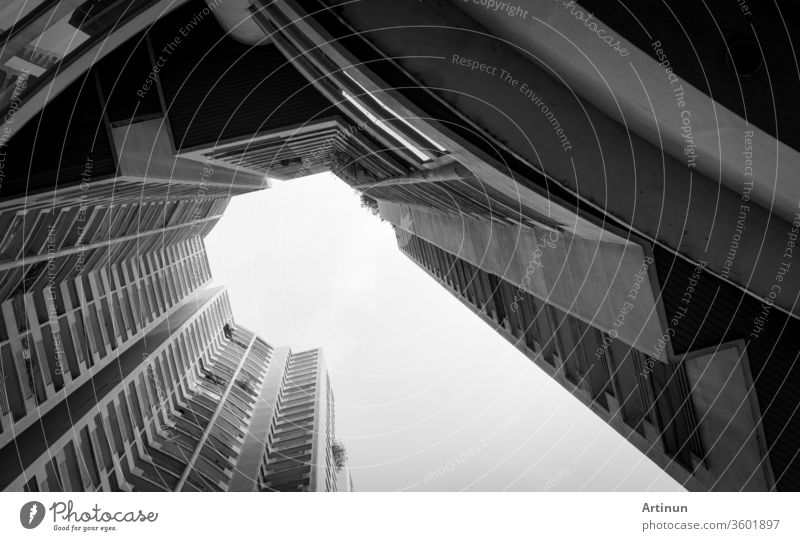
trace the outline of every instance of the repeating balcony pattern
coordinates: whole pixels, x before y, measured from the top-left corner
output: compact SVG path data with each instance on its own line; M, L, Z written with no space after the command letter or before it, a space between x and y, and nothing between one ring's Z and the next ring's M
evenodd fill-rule
M333 457L334 430L333 398L329 377L322 364L319 349L290 354L286 367L269 438L268 452L260 480L261 489L269 491L336 491L336 467Z
M172 312L167 319L118 357L118 362L93 372L91 379L53 413L40 418L48 435L44 453L37 453L41 439L24 432L2 450L5 465L16 462L25 468L13 480L7 472L4 476L5 486L35 490L186 490L191 491L226 490L256 402L258 388L266 375L273 349L248 331L231 325L230 303L222 290L208 290Z
M97 371L112 363L132 345L165 319L174 308L208 282L211 276L204 247L198 238L189 239L145 254L139 257L101 266L72 278L29 291L3 303L0 321L0 355L4 377L0 390L1 430L0 445L7 443L14 433L24 429L83 384Z
M705 454L698 428L685 369L682 363L666 364L653 359L590 325L537 298L500 277L487 272L428 242L397 227L398 243L402 251L496 330L569 390L606 418L619 418L628 429L620 431L626 436L637 433L650 449L658 449L690 471L703 462Z

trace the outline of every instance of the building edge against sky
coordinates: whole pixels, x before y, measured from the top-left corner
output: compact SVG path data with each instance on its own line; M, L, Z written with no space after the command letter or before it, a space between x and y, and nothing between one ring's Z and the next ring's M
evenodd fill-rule
M715 142L698 137L689 162L681 146L681 129L665 111L658 145L633 93L620 82L623 114L638 120L625 125L597 88L581 58L559 56L547 32L532 32L518 20L458 2L281 3L227 2L225 11L186 1L145 30L150 2L107 37L101 61L90 67L89 54L103 35L102 26L85 26L85 48L60 61L71 69L55 71L51 58L35 81L18 76L8 96L13 114L4 166L3 203L10 228L3 250L12 254L0 267L9 277L3 299L9 334L7 346L29 409L62 389L47 348L48 308L12 301L48 284L49 259L64 263L62 278L69 283L76 258L96 249L95 266L123 260L132 217L145 217L155 239L160 231L172 231L176 241L192 227L211 227L229 196L265 187L265 175L286 179L328 169L373 200L397 232L399 246L434 277L684 486L694 490L796 490L800 485L799 353L791 338L799 333L796 269L780 267L793 230L798 196L789 176L778 178L770 195L762 174L747 188L752 197L738 254L731 260L727 248L739 217L741 176L727 155L714 156ZM72 198L57 217L66 232L80 210L81 190L165 187L176 196L174 208L121 207L95 216L93 233L109 230L117 250L107 254L104 242L84 243L84 236L50 237L47 218L18 218L24 193L46 202L57 193L51 179L58 178L58 197ZM116 337L113 282L106 276L65 295L71 299L111 295L111 309L99 304L106 331L90 319L89 343L100 349ZM759 163L779 163L768 149L781 148L781 171L796 171L796 140L777 140L765 114L758 114ZM525 78L526 96L513 81L474 77L458 58L478 58ZM522 1L532 14L558 21L572 39L584 43L583 29L554 6ZM696 80L686 84L697 120L722 108ZM554 59L568 80L558 80L516 49L497 42L492 34ZM657 52L629 43L650 84L664 83ZM26 374L25 320L30 320L41 373ZM618 58L588 43L593 62L622 76ZM729 99L724 113L732 125L742 126L742 109ZM673 54L677 73L692 77L686 50ZM620 16L609 11L606 22L635 38ZM488 106L500 100L508 106L515 124ZM597 148L600 141L631 140L630 147ZM42 122L57 128L43 138L37 128ZM727 75L719 73L711 85L724 88ZM533 97L549 111L531 113ZM784 287L773 288L777 267ZM661 87L656 106L669 101ZM769 299L768 318L757 318ZM613 179L614 197L608 197L608 177ZM782 203L772 209L764 203L774 198ZM22 387L32 380L37 396ZM280 479L293 478L288 464ZM177 481L187 487L185 470ZM652 215L666 216L654 226Z
M186 295L163 321L140 339L122 344L115 352L115 360L69 394L29 428L7 440L0 450L0 460L4 465L1 483L5 490L48 491L160 491L291 490L338 491L336 477L339 469L334 462L334 405L327 374L318 350L293 354L285 347L277 350L246 329L233 323L229 300L224 288L213 288ZM315 392L317 380L298 379L298 364L301 378L308 373L319 374L322 392ZM293 484L278 482L286 470L293 475ZM306 406L302 411L296 406L300 400ZM270 383L279 381L277 392Z
M800 327L795 299L800 280L786 278L784 247L795 228L792 206L771 209L763 180L751 181L747 232L735 228L742 198L736 193L741 174L723 166L724 174L716 178L713 153L716 143L698 138L690 162L674 141L681 141L680 127L664 122L661 147L643 122L624 124L583 80L571 86L493 36L524 41L531 50L552 53L556 48L544 32L532 41L524 22L459 2L417 3L361 3L289 2L248 2L219 18L238 40L259 47L277 47L306 78L309 85L328 99L313 119L289 131L268 133L197 150L201 155L263 171L274 170L286 179L325 166L364 195L397 230L399 246L416 262L676 480L691 490L793 490L800 486L797 347L791 340ZM528 93L520 98L519 80L474 76L459 59L478 59L523 78ZM553 7L524 2L538 17L558 19L573 39L584 41L583 29ZM685 82L700 119L719 106L709 95ZM631 46L652 83L658 83L660 58ZM790 175L779 177L773 192L800 204ZM587 44L602 69L619 70L617 59ZM637 96L620 87L625 114L637 116ZM584 71L579 57L558 66L577 80ZM764 114L756 137L779 145ZM730 101L724 113L733 125L742 124L742 109ZM727 250L733 230L746 238L733 260ZM633 145L596 148L598 135L602 141L631 140ZM512 112L513 124L491 107L500 100ZM777 268L787 288L769 290ZM549 108L540 115L530 109L533 99ZM689 74L686 50L675 57ZM785 156L791 168L797 152L787 146ZM608 176L613 178L615 197L608 197ZM778 157L760 154L765 163L777 163ZM431 29L429 20L448 22ZM652 213L665 217L654 225ZM718 74L715 87L729 75ZM664 35L678 43L680 35Z
M116 51L114 40L130 37L155 19L157 2L141 3L131 18L119 19L121 2L103 10L91 25L79 18L84 46L61 57L41 57L28 50L4 49L4 55L18 53L23 61L7 64L2 88L7 99L2 146L0 269L0 360L3 378L0 387L0 486L5 490L229 490L234 479L238 490L276 490L259 481L258 468L246 479L236 475L239 461L256 454L265 471L276 460L297 466L296 485L279 487L288 490L337 490L337 471L332 454L343 446L334 439L334 405L326 370L317 354L310 368L320 377L318 391L306 398L311 429L290 433L292 448L273 438L274 426L291 427L298 413L290 408L287 421L277 406L288 386L266 395L265 381L284 378L278 361L271 371L274 348L234 322L225 289L209 288L212 279L203 241L234 195L270 187L267 177L232 166L176 156L174 142L189 132L176 133L168 116L162 88L141 88L125 78L130 66L151 66L152 42L133 39ZM70 29L80 8L66 14L58 3L45 2L3 35L17 43L36 39L36 33L60 20ZM168 47L179 27L168 24L158 36L159 48ZM103 40L109 57L93 63L92 48ZM45 81L52 83L46 105L35 102ZM180 84L181 71L157 85ZM313 447L310 460L300 443L307 439ZM38 126L49 125L45 136Z

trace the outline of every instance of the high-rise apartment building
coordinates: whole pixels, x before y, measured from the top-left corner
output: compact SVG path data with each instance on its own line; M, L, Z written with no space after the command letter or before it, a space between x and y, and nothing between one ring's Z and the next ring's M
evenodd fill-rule
M202 239L195 237L149 251L141 256L87 268L68 279L45 278L41 287L25 289L23 293L3 302L0 320L0 355L4 385L0 389L0 446L7 444L21 432L37 425L40 418L63 402L64 398L87 385L98 371L115 366L123 354L168 320L171 312L198 293L211 279Z
M335 402L322 350L314 349L295 353L285 346L274 351L254 416L259 418L245 441L230 490L243 491L352 491L352 486L344 446L335 437Z
M186 228L210 227L225 197L264 187L264 175L286 179L328 169L370 198L396 230L400 248L682 484L696 490L800 490L800 352L793 338L800 332L799 281L791 261L800 223L798 177L800 164L790 83L773 95L766 72L780 73L787 61L777 37L766 31L757 50L775 50L756 64L741 43L742 22L734 6L709 9L724 39L715 45L699 18L675 8L697 24L689 38L667 25L651 24L659 33L646 40L627 10L592 1L582 2L621 40L618 50L602 45L573 14L558 4L522 0L514 16L467 2L230 1L173 3L170 13L154 15L164 2L143 2L111 31L104 16L85 26L47 1L7 31L13 40L2 97L6 109L0 199L13 211L0 216L16 232L2 250L4 314L18 322L25 319L11 299L44 290L50 219L37 214L36 201L79 201L82 190L120 189L144 197L139 207L97 211L98 230L123 252L136 234L122 226L141 221L154 240L167 227L173 243L184 242ZM88 38L61 58L32 54L29 42L60 16ZM18 378L27 378L21 327L6 341ZM246 471L266 487L269 471L260 469L261 451L251 437ZM691 43L698 41L721 54L713 69L700 69ZM84 241L71 232L56 244L65 258L78 258ZM760 11L756 25L788 25L772 7ZM99 236L91 242L98 270L110 256ZM185 211L167 225L165 210L173 193ZM75 203L57 211L65 232L74 221ZM29 320L44 318L34 299L24 311ZM761 96L770 94L784 107L778 117ZM244 491L253 487L235 475L229 482ZM33 195L33 215L24 218L25 200ZM68 284L74 261L66 260L63 278ZM283 375L267 386L278 397ZM638 14L658 22L660 8ZM252 413L272 422L269 408ZM290 460L282 478L295 480ZM118 229L103 216L120 216ZM192 203L198 194L217 200ZM558 36L542 20L558 24Z
M226 296L220 290L202 290L186 296L153 327L115 352L112 361L87 371L84 380L54 396L50 409L34 410L31 425L3 434L5 440L1 449L3 468L2 487L7 490L143 490L172 489L183 471L175 472L178 459L188 460L200 440L215 409L207 396L213 396L213 387L221 382L202 372L215 359L223 371L226 348L235 351L239 348L220 339L223 322L231 315ZM177 459L170 460L170 453L177 453ZM210 485L217 486L217 478Z
M308 121L270 141L268 153L248 146L249 138L226 141L234 160L262 167L278 163L285 178L303 172L305 164L329 169L375 202L383 218L396 227L400 247L512 341L526 348L525 353L681 483L693 490L796 490L800 487L798 349L792 339L800 330L800 312L795 302L800 286L790 261L798 227L800 194L790 172L800 168L791 115L774 117L758 95L771 92L766 71L780 71L777 55L747 69L746 106L734 90L750 57L720 44L722 62L707 80L682 34L657 23L659 34L646 41L627 12L590 2L593 11L602 10L626 47L620 55L597 44L573 14L557 5L522 1L517 17L459 1L434 3L402 2L337 3L255 0L218 16L231 35L256 47L266 43L280 51L326 101ZM315 120L333 115L342 118L334 137L310 138ZM724 31L739 43L737 10L720 7L710 11L724 21ZM759 14L759 25L783 24L772 8ZM367 154L346 145L355 136L370 146ZM710 127L718 126L723 115L722 147ZM540 21L558 21L559 36ZM630 73L629 56L635 57L639 78ZM698 26L696 38L708 42L710 36ZM573 52L563 39L582 45Z
M0 460L4 467L0 484L5 490L54 491L128 490L145 491L218 491L266 488L272 490L336 490L336 466L333 460L333 403L327 374L318 361L319 349L290 356L287 348L275 349L248 330L234 324L226 291L213 287L185 295L158 324L117 351L111 363L96 366L30 414L28 426L15 425L15 431L2 433ZM180 268L166 269L170 283L185 274ZM270 387L277 371L281 384L278 394ZM10 404L20 405L19 396L11 396ZM315 392L318 375L323 393ZM266 471L266 486L257 474ZM247 470L255 463L260 470ZM286 470L287 460L294 466Z
M335 441L335 431L334 400L329 378L320 349L289 354L285 367L275 415L269 436L267 460L259 484L262 490L280 491L293 490L334 491L337 487L337 464L335 455L340 444Z
M276 349L235 323L225 290L208 288L212 279L202 240L218 221L232 196L270 187L264 169L198 152L223 137L239 137L259 129L284 129L305 118L305 106L317 99L313 90L301 91L294 108L265 123L259 113L286 103L285 90L306 84L302 76L267 48L252 51L231 39L224 40L189 87L184 85L211 36L223 37L211 13L217 4L162 2L67 3L47 1L10 4L2 10L15 21L3 30L0 153L0 452L0 488L7 490L252 490L259 488L259 467L271 467L269 438L279 418L277 408L288 348ZM312 435L319 426L325 437L315 443L303 477L293 489L334 490L336 469L332 469L333 405L328 386L313 398ZM227 104L203 97L215 80L206 76L242 54L263 68L271 63L282 86L257 89L257 72L242 71L221 85ZM329 385L324 367L302 365ZM237 96L244 107L235 119L229 105ZM296 392L292 379L307 374L292 372L286 392ZM243 101L248 94L260 110ZM305 455L291 455L298 465Z
M742 366L719 354L716 361L726 371L727 379L721 384L708 369L709 355L686 356L675 363L663 363L618 339L616 335L584 321L535 296L527 287L517 285L398 227L396 231L399 249L546 373L553 378L658 465L690 490L713 488L728 489L736 485L746 490L766 490L769 486L763 462L755 459L760 453L762 433L747 432L734 425L715 425L710 420L725 417L729 401L736 400L750 406L746 386L753 376ZM724 402L715 404L704 400L708 396L724 397ZM752 410L748 409L740 416L752 418Z

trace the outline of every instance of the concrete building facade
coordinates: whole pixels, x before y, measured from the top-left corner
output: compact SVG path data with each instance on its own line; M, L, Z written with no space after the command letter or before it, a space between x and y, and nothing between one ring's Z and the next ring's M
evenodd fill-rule
M211 288L185 295L158 324L117 351L111 364L95 366L85 381L77 381L39 409L27 429L16 424L14 433L5 433L0 458L3 465L3 490L50 491L121 491L336 490L336 467L332 461L333 403L327 374L317 362L319 351L291 355L287 365L288 348L275 349L247 329L234 324L227 293L222 288ZM254 454L266 475L266 485L248 469ZM282 477L286 459L302 470L290 481ZM277 371L282 382L280 394L270 393L271 372ZM315 393L307 384L319 373L325 394ZM308 445L301 445L299 431L308 436ZM299 414L298 401L308 406ZM273 412L272 418L263 415L264 408Z
M275 416L269 433L268 452L259 484L261 490L274 491L334 491L348 488L339 486L337 472L342 468L336 463L334 452L338 444L335 440L335 419L333 394L321 351L317 349L289 354L282 379Z
M793 133L789 122L779 131L761 102L756 126L746 124L743 108L724 90L724 106L701 83L679 31L664 25L648 44L618 9L602 8L609 20L595 19L618 37L619 50L597 45L575 14L557 4L521 2L518 17L456 0L431 2L238 2L221 23L239 40L276 47L327 101L315 118L337 112L372 145L368 153L325 155L325 166L376 203L382 217L396 228L401 248L424 246L437 256L412 257L459 296L471 281L452 283L451 263L480 280L467 304L484 315L503 335L528 349L525 353L685 486L695 490L797 490L800 486L797 347L792 338L800 329L796 299L800 286L790 262L799 225L797 184L791 179L798 155L791 136L778 140L776 133ZM748 79L748 100L769 91L769 81L761 76ZM283 176L302 171L303 157L284 163ZM375 156L392 161L394 171L375 171ZM244 140L238 142L236 158L253 163ZM710 87L723 89L730 75L719 72ZM637 80L624 56L634 56L641 67ZM716 6L730 28L735 33L735 16ZM762 25L780 15L765 9ZM749 57L729 58L734 68Z
M5 29L0 104L4 119L0 141L0 366L0 457L2 490L165 490L180 491L257 490L259 477L252 465L271 466L269 446L281 395L270 385L284 380L288 348L274 348L235 322L225 290L209 287L212 280L203 240L223 214L231 197L270 187L266 169L197 153L221 138L254 133L254 111L244 108L240 120L226 128L232 98L253 91L253 72L221 88L228 100L222 109L216 99L204 100L208 85L183 86L211 38L223 36L211 13L220 3L150 2L42 2L12 3L2 10L15 21ZM312 419L323 435L307 465L311 476L293 489L335 490L335 470L332 466L333 404L326 371L313 365L321 383ZM283 91L307 83L293 68L276 66L285 87L264 89L252 101L263 108L286 102ZM304 106L317 96L306 90L294 110L265 125L268 130L285 129L304 119ZM226 39L203 69L215 71L248 48ZM279 58L257 48L249 61L274 63ZM72 45L60 49L56 34ZM192 119L199 107L203 122Z
M328 169L376 203L381 215L396 228L400 248L682 484L696 490L800 490L800 351L794 338L800 331L800 281L791 262L800 225L800 195L795 180L800 164L793 114L777 116L758 98L770 92L769 71L780 72L781 54L753 63L732 8L719 5L708 11L721 17L719 43L735 45L707 79L692 59L691 40L712 41L701 24L688 39L673 25L652 25L659 35L642 36L633 20L621 10L590 2L562 4L522 1L514 16L460 0L364 2L230 0L218 11L219 3L183 2L152 24L158 3L146 3L102 43L90 33L81 51L56 62L42 58L35 85L18 74L6 91L7 113L1 198L13 211L0 217L13 226L25 197L78 198L81 187L111 184L134 189L166 184L165 191L217 193L218 201L184 203L185 213L213 220L226 196L264 187L265 175L286 179ZM12 274L3 313L18 324L24 318L12 299L44 283L42 263L47 260L47 218L32 216L32 224L4 244L0 271ZM13 67L39 62L24 50L56 4L46 2L19 25ZM590 8L617 46L606 47L575 13ZM6 340L19 379L26 380L21 328ZM64 258L77 256L79 238L57 242ZM776 24L780 15L771 8L759 13L758 25ZM177 218L174 241L186 241L179 232L198 219ZM120 251L132 233L114 228ZM58 128L42 140L37 127L45 122ZM35 239L32 253L20 251L19 239ZM278 398L282 380L276 376L268 391ZM247 468L259 474L256 445ZM643 9L642 17L658 22L657 10ZM296 481L288 462L282 479ZM156 233L166 225L143 220ZM228 481L246 490L246 481L233 477ZM269 471L261 470L260 482L269 485ZM69 223L74 204L59 217ZM785 103L791 94L782 90L776 99Z

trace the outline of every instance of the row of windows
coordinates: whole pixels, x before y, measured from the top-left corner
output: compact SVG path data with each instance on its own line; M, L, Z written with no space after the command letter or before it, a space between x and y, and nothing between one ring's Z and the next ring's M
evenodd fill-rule
M317 372L320 368L319 350L310 350L302 352L291 353L285 366L275 414L268 438L267 453L262 469L261 489L271 491L286 491L309 490L310 486L311 462L320 438L314 432L317 396L316 384Z
M703 452L684 367L680 364L665 364L648 356L559 309L538 299L507 281L484 271L417 237L400 230L402 250L434 275L440 282L494 323L497 331L534 356L539 356L554 369L562 370L567 381L587 393L593 402L610 413L617 410L626 424L643 436L647 436L646 422L656 427L667 451L688 468L693 468L693 457L703 457Z
M258 389L266 376L270 361L272 348L245 329L228 326L230 341L226 342L224 348L218 351L205 368L211 376L208 383L201 381L201 385L216 385L220 396L228 389L226 401L219 410L219 415L209 433L209 437L192 468L208 478L214 479L223 486L229 482L232 471L241 443L244 439L256 404ZM237 379L232 386L230 382L235 374Z
M208 264L200 242L189 241L166 249L155 255L160 265L149 267L139 259L125 262L82 275L77 279L61 286L15 298L9 302L13 315L12 332L17 330L21 346L19 353L13 354L7 331L0 346L0 357L5 378L0 390L0 411L5 415L12 409L15 422L24 418L29 409L25 403L32 399L31 407L47 402L49 385L57 392L65 387L65 373L74 379L88 376L87 369L104 365L112 354L206 281L209 275ZM3 318L1 327L5 331L12 318ZM140 270L149 268L150 272L139 276ZM50 300L52 290L60 293Z
M186 223L212 216L220 216L227 203L227 199L193 199L176 201L142 201L132 204L105 205L76 207L47 208L34 211L0 211L0 252L6 260L19 260L22 256L51 255L49 259L25 266L18 266L0 273L0 301L31 291L42 290L49 283L62 283L84 272L136 257L146 256L165 246L194 236L198 238L213 226L213 222L198 224L156 234L146 234L161 231L163 227ZM62 250L86 247L97 243L101 245L71 254L63 254ZM113 240L125 236L134 237L128 241L114 244Z
M101 414L89 419L94 410L74 425L76 437L55 455L55 461L36 475L43 490L66 489L83 490L115 487L108 479L115 476L114 470L124 477L134 490L168 490L174 488L209 423L217 404L206 397L201 388L200 359L219 368L236 359L235 346L223 338L222 325L231 318L227 295L222 295L155 353L148 355L137 373L126 378L124 385L115 387L115 398L99 397L98 405L107 403ZM187 480L186 490L222 490L229 479L229 461L235 457L244 433L241 424L242 417L252 414L252 401L248 404L240 398L241 402L231 401L222 405L222 413L215 424ZM145 456L140 456L136 443L137 439L144 444ZM128 462L133 462L134 470L127 467ZM51 464L62 464L54 470Z
M229 340L223 330L231 322L228 295L220 295L209 307L199 314L155 352L143 354L142 366L112 389L116 396L96 396L97 402L89 405L91 409L71 427L77 436L67 445L52 455L56 458L29 480L25 489L120 490L158 490L173 489L188 466L187 461L207 431L205 442L183 486L184 490L223 490L227 484L251 418L256 399L251 387L235 385L231 381L240 365L237 382L243 378L253 387L259 387L266 375L272 348L243 329L232 331L237 340ZM91 305L103 306L101 301L117 291L105 288L101 297L97 284L93 284L96 295ZM211 373L223 383L222 388L207 379L204 372ZM243 361L244 353L240 340L253 345ZM229 390L225 404L219 405L218 401L226 386ZM216 410L220 411L213 426L208 426ZM97 412L100 407L103 414L90 419ZM113 280L118 287L127 282ZM307 427L314 426L311 414Z

